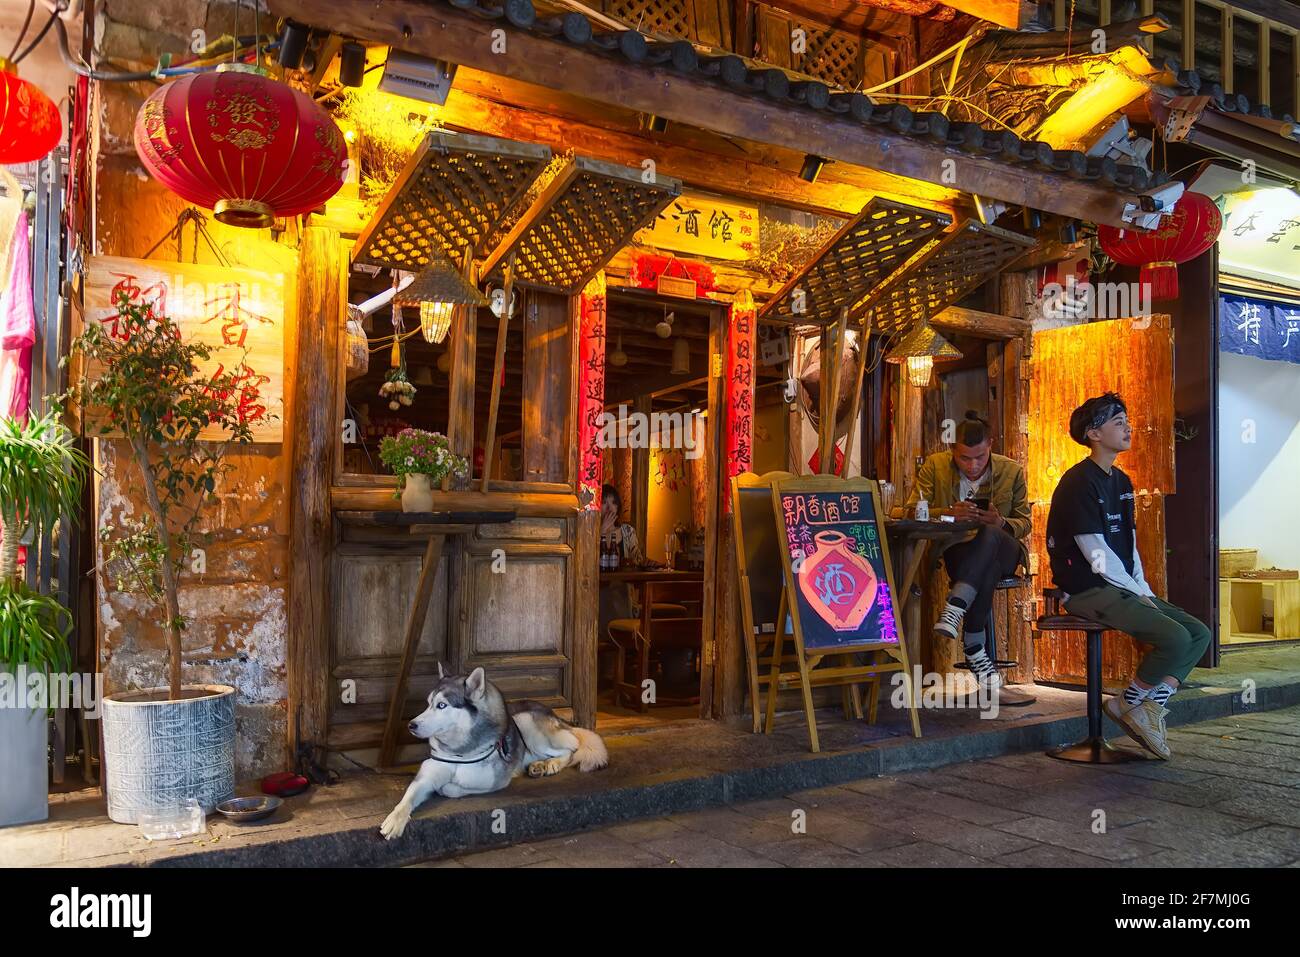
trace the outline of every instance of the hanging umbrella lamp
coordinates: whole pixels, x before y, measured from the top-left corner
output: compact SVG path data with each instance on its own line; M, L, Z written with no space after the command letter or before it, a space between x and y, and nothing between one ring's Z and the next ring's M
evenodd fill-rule
M930 326L928 320L922 319L884 356L887 362L905 365L908 380L913 386L924 387L930 384L935 360L960 359L963 354Z
M58 108L36 85L19 77L16 65L6 58L0 57L0 164L8 165L29 162L45 156L58 144L62 136L62 125Z
M423 337L430 343L441 343L448 332L456 305L486 305L488 301L474 288L448 260L438 257L431 265L416 276L415 280L399 292L394 300L396 305L418 307Z

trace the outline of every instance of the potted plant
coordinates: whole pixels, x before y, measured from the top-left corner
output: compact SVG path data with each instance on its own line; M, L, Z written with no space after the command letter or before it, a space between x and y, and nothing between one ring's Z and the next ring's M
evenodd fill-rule
M448 475L460 477L468 473L467 460L451 451L447 438L440 433L408 428L393 436L387 436L380 442L380 460L403 480L403 489L400 496L404 512L428 512L433 510L433 484L440 484Z
M18 579L18 542L27 527L41 533L78 512L82 486L90 464L84 454L70 444L72 438L53 414L23 422L7 418L0 419L0 680L10 685L10 694L0 696L0 826L43 820L48 816L47 749L47 705L29 707L27 679L44 674L47 690L53 686L48 677L71 670L72 658L68 642L72 622L70 614L54 597L37 593Z
M206 813L234 793L235 689L226 685L182 685L182 635L187 623L180 610L179 585L219 480L235 468L225 460L228 445L252 442L252 426L267 414L243 403L244 362L224 361L215 376L200 370L212 354L204 343L185 339L176 323L154 311L154 303L131 303L124 295L119 301L115 335L106 335L99 324L90 324L72 346L87 373L69 393L103 436L118 435L129 448L148 509L141 518L120 529L102 529L99 536L107 549L105 570L118 589L138 593L160 609L167 650L167 687L142 688L103 697L104 755L109 817L118 822L135 823L140 812L178 807L194 797Z

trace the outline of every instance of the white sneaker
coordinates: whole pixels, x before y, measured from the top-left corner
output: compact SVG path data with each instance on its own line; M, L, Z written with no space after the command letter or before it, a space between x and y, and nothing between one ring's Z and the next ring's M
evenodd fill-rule
M1167 742L1167 733L1165 717L1170 711L1151 699L1145 698L1135 705L1127 703L1122 694L1109 698L1104 705L1105 712L1125 730L1129 737L1163 760L1168 760L1172 754Z
M934 633L955 640L961 635L962 624L966 609L952 603L948 601L933 628Z
M985 689L991 694L997 693L1002 684L1002 679L994 664L988 657L987 653L983 648L974 653L966 655L966 660L970 673L975 677L978 687Z

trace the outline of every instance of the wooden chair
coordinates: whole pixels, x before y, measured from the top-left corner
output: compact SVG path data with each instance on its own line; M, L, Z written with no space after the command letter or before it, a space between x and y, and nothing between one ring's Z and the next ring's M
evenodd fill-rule
M1087 737L1073 744L1063 745L1048 751L1048 756L1077 763L1105 764L1118 763L1145 759L1143 755L1113 748L1107 743L1103 734L1102 707L1102 634L1109 629L1101 622L1067 613L1062 606L1064 592L1058 588L1044 589L1044 613L1037 618L1034 628L1036 634L1052 631L1084 632L1087 642L1086 691L1088 730Z
M609 624L608 635L617 650L614 683L615 701L644 713L648 710L648 704L643 697L642 682L650 676L651 653L675 650L689 650L697 653L701 650L703 617L655 617L649 638L642 634L640 619L616 619ZM693 695L666 696L656 687L655 704L682 705L699 704L698 688ZM629 678L626 668L630 657L633 663L633 673Z

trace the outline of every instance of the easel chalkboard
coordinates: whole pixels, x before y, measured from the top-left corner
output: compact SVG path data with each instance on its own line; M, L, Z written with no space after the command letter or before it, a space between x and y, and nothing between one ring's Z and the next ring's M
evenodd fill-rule
M873 664L830 669L846 679L902 671L914 736L921 737L909 662L894 583L877 482L867 479L842 479L833 475L780 478L772 483L772 500L787 596L811 737L816 751L816 730L809 691L811 670L825 655L866 653L889 660Z

